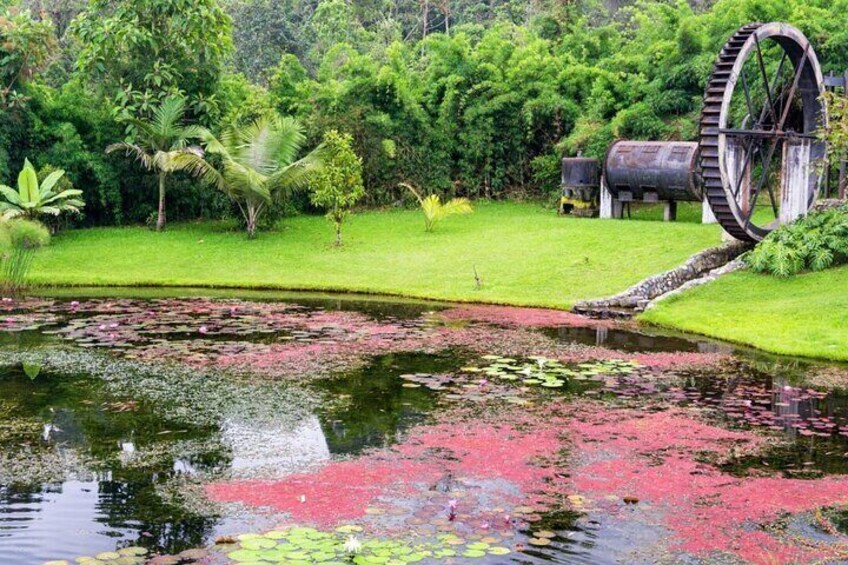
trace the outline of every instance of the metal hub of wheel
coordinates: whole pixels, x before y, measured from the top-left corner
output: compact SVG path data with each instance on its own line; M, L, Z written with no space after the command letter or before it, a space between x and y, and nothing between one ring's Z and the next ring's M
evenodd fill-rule
M722 227L739 240L760 241L792 212L781 211L782 206L800 208L805 212L816 199L823 178L814 165L825 155L825 144L816 139L815 132L826 117L820 98L824 88L820 65L811 44L798 29L782 23L757 24L744 25L729 40L719 54L706 90L700 124L700 166L705 197ZM798 170L808 171L798 176Z

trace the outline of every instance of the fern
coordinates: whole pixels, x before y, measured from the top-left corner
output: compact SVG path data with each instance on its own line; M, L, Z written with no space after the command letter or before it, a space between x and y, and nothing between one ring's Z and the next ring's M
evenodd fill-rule
M848 262L848 205L843 207L809 215L793 223L779 228L773 232L752 251L743 258L751 269L757 272L783 277L789 277L805 270L820 271L836 265Z

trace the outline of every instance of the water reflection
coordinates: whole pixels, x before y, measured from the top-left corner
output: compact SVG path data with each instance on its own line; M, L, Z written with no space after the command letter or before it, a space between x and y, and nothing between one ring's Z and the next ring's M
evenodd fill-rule
M687 338L637 331L629 331L605 327L567 327L549 328L542 331L548 336L563 342L605 347L626 352L688 352L711 353L733 353L733 347L728 345L704 339Z
M260 472L265 476L280 476L305 467L329 460L331 456L330 449L320 422L317 416L311 415L293 429L288 422L274 422L231 419L226 420L221 429L221 437L224 444L228 446L231 454L230 470L238 474L246 474L250 472Z

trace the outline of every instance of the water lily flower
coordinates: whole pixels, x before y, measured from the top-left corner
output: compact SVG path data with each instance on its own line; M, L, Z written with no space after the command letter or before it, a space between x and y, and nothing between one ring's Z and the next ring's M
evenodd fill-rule
M72 301L70 304L71 307L75 308L79 306L79 301Z
M352 554L358 554L362 548L362 543L354 535L350 535L347 539L344 545L344 549L347 553Z
M203 334L207 334L208 333L208 329L207 326L201 326L199 329L199 333Z

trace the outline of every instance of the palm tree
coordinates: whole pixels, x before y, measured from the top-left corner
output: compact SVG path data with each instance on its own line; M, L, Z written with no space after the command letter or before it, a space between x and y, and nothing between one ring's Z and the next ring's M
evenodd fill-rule
M137 143L120 142L108 146L105 152L123 151L128 155L133 155L148 170L158 172L159 199L156 229L160 231L164 228L166 219L165 208L166 179L169 174L179 171L185 171L196 174L202 172L204 163L202 148L190 144L192 140L199 140L204 134L204 130L201 126L183 125L186 111L186 100L181 97L169 97L155 110L151 120L132 119L128 122L137 130Z
M302 126L294 118L264 117L247 126L233 126L225 130L218 139L209 132L205 132L206 153L220 158L220 165L217 169L207 163L200 174L206 181L220 189L236 202L245 220L249 237L254 238L260 216L274 200L281 200L288 197L295 190L305 187L311 175L320 169L322 162L322 150L320 146L301 159L295 160L302 149L305 139Z

